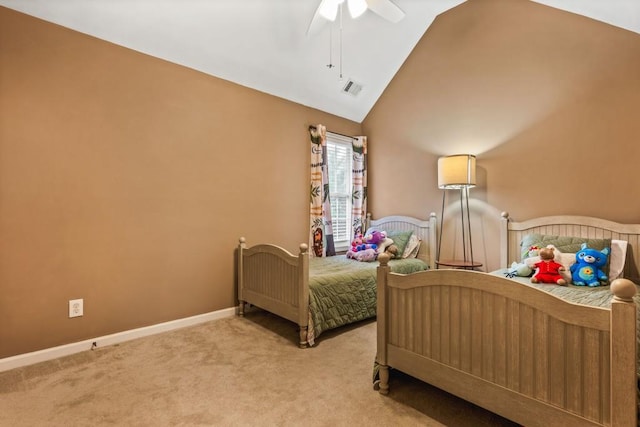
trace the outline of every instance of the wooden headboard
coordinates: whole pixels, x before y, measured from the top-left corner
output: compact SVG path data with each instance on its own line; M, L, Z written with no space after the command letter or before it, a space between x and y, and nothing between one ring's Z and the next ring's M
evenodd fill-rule
M568 236L588 238L624 240L628 242L624 271L624 277L640 285L640 274L638 270L640 263L640 224L624 224L598 218L582 216L572 216L564 215L535 218L520 222L511 221L508 213L504 212L501 215L500 237L501 245L501 267L509 267L512 262L520 259L520 242L525 235L535 233L562 236Z
M371 215L367 213L367 222L365 230L372 226L389 231L391 230L398 231L413 231L422 241L419 252L417 257L428 263L430 269L435 269L435 253L437 237L436 227L437 227L436 213L431 213L428 220L423 220L407 216L396 215L384 217L377 220L371 219Z

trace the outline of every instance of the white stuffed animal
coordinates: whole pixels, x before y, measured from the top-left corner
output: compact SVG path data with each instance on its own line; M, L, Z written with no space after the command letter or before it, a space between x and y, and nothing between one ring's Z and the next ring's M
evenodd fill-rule
M383 240L378 243L378 247L376 251L377 255L385 252L386 248L387 248L395 242L390 238L386 236Z

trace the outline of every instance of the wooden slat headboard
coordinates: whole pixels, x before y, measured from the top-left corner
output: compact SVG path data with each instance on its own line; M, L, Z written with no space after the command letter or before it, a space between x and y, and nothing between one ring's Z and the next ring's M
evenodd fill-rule
M428 263L431 269L435 269L435 253L437 237L436 227L437 227L436 213L431 213L428 220L423 220L407 216L397 215L384 217L376 220L372 219L370 214L367 214L367 220L366 229L373 226L388 231L413 231L422 241L419 252L417 257Z
M624 271L624 277L640 285L640 274L638 270L640 263L640 224L624 224L598 218L582 216L572 216L566 215L541 217L519 222L512 221L507 212L503 212L501 220L501 267L509 267L512 262L520 260L520 242L525 235L534 233L550 235L624 240L628 242Z

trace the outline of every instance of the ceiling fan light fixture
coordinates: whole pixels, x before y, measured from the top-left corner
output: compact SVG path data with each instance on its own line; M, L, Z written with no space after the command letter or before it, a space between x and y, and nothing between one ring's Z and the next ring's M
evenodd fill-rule
M392 23L396 23L403 19L405 13L391 0L347 0L347 4L351 18L356 18L360 16L368 10L386 20ZM318 8L316 10L307 30L307 36L311 36L318 33L327 20L333 22L336 20L339 11L345 2L345 0L320 0Z
M348 0L348 6L350 14L353 19L357 18L363 14L367 9L368 7L366 1L367 0Z
M322 1L318 8L318 12L321 16L330 21L335 21L337 14L339 5L345 1L343 0L322 0Z

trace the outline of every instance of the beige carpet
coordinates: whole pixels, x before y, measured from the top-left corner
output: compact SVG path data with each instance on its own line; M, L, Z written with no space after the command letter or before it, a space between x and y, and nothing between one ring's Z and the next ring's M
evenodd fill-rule
M9 426L350 426L516 426L506 420L396 371L392 371L390 395L383 396L372 389L372 370L375 353L375 321L370 321L323 334L314 348L302 350L296 347L297 334L294 324L255 309L244 318L233 317L38 364L0 373L0 426Z

